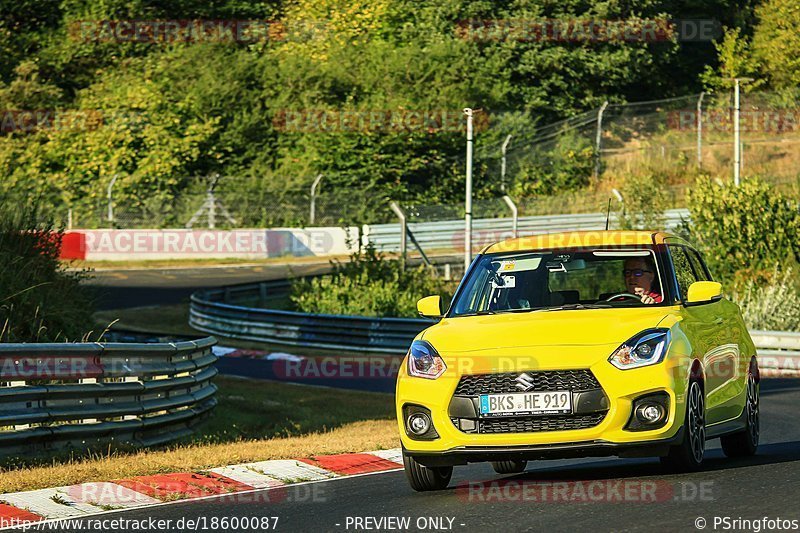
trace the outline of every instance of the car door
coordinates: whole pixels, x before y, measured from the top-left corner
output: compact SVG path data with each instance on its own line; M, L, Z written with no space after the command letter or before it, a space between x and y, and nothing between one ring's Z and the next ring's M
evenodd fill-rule
M720 323L718 344L714 349L714 354L708 358L717 388L712 391L719 404L720 420L726 420L737 417L741 412L742 400L741 395L745 393L745 382L743 378L747 373L749 362L748 335L738 307L724 296L718 301L717 310L718 315L713 320ZM685 251L698 280L713 281L701 255L694 249L686 247Z
M683 305L681 327L691 343L693 355L701 361L704 371L704 384L706 396L706 424L713 424L727 419L725 405L727 399L724 392L728 382L738 373L739 350L736 344L728 342L728 337L725 332L725 307L722 300L687 304L688 289L691 284L707 276L696 273L685 246L672 244L668 246Z

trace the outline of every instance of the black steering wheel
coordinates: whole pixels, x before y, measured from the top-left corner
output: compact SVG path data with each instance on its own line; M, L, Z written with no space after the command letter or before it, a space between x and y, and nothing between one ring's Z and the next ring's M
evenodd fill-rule
M633 299L639 302L641 302L641 297L634 294L628 293L621 293L610 296L604 300L608 302L614 299L622 297L627 298Z

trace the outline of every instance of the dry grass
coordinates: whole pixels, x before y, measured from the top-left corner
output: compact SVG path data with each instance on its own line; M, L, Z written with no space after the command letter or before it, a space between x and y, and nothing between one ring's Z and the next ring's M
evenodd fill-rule
M7 460L0 472L0 493L21 491L95 481L106 481L133 476L204 470L224 465L273 459L282 459L393 448L399 446L392 394L349 391L228 377L216 377L218 403L213 417L199 426L193 440L166 448L145 450L114 450L104 454L94 453L70 456L59 456L48 459L26 457Z
M204 334L190 327L188 323L189 315L189 304L186 302L172 305L146 306L121 309L98 311L93 314L93 319L97 325L97 329L101 331L109 325L113 323L113 329L146 333L155 333L179 336L196 336Z
M133 476L204 470L224 465L271 459L283 459L394 448L399 446L396 422L392 420L372 420L351 423L332 430L298 437L280 438L208 445L189 445L163 451L143 451L128 455L113 455L100 458L76 460L61 464L5 471L0 476L0 493L14 492L97 481L106 481Z

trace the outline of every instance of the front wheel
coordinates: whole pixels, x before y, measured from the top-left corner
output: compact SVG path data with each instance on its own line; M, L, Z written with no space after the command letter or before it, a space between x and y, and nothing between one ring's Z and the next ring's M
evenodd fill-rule
M682 441L679 445L670 447L669 454L661 458L661 462L671 470L681 472L695 471L701 468L704 456L706 435L705 430L705 407L704 394L700 380L693 379L690 383L687 398L687 405L684 426L684 433Z
M758 446L760 430L759 425L759 377L757 364L754 358L751 362L747 378L746 399L744 408L746 412L746 429L740 432L721 437L721 443L723 451L727 457L743 457L755 455Z
M441 490L447 487L452 477L453 467L427 467L417 462L413 457L403 454L403 459L405 474L412 489L419 492Z

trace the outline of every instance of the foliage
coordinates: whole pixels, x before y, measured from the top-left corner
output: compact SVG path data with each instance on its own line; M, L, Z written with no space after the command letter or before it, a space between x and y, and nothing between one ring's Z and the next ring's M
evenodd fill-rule
M310 313L356 315L386 317L417 317L416 304L421 297L438 294L446 301L450 300L454 291L453 284L437 278L426 265L403 268L400 260L387 258L371 245L362 250L352 254L348 263L333 262L333 271L331 275L306 281L298 281L293 284L291 299L299 311Z
M669 199L664 193L667 188L667 181L663 174L655 172L650 172L642 174L633 174L627 177L620 191L623 198L623 210L618 216L619 228L626 230L656 230L663 229L665 221L664 213L670 204Z
M758 74L761 64L758 58L753 55L750 44L746 37L742 35L740 28L730 28L725 31L722 41L715 43L715 47L718 53L718 69L707 66L701 77L706 89L714 91L729 91L732 85L732 78L740 77L747 77L751 78L752 83L748 83L743 89L752 90L763 84L764 80L759 78Z
M521 170L513 189L513 195L518 198L536 195L552 195L553 193L578 189L588 185L594 169L595 160L593 147L588 139L571 131L563 133L559 136L553 148L545 158L542 154L537 154L526 162L520 162Z
M800 292L797 288L795 276L793 276L792 269L788 268L782 272L777 269L771 274L771 283L759 283L753 280L747 282L740 298L736 298L742 310L743 317L748 328L758 330L789 331L798 331L800 327Z
M49 225L39 225L33 211L17 211L4 204L0 221L0 262L3 266L0 277L0 342L48 342L81 340L91 321L92 303L78 282L86 274L69 272L59 260L60 245L64 235Z
M713 60L713 49L669 40L662 42L562 42L539 39L470 36L463 33L465 21L494 20L715 18L731 11L728 0L694 1L668 9L661 0L604 3L527 1L508 3L468 0L441 2L430 0L215 1L71 0L45 3L21 0L0 6L0 108L77 110L98 115L103 120L87 128L43 129L25 133L0 132L0 195L10 201L40 196L60 218L70 206L80 221L99 210L108 184L116 174L115 201L170 224L183 223L202 200L202 178L220 172L228 203L243 207L244 225L295 223L298 215L279 208L288 199L304 199L315 175L324 173L323 190L330 202L350 206L339 222L373 222L387 199L425 203L454 203L462 198L464 133L461 127L443 131L420 128L361 131L287 131L280 127L281 112L304 110L315 112L459 112L466 106L483 109L490 126L477 132L477 147L502 141L503 114L524 117L528 126L569 116L609 101L663 97L695 90L701 65ZM79 21L189 19L193 18L278 20L288 31L264 42L174 43L97 42L80 38L73 29ZM591 174L592 152L585 144L571 146L569 138L557 146L556 160L551 166L521 165L517 179L520 194L537 194L581 186ZM475 166L475 198L489 198L498 190L498 175L487 165ZM740 19L722 15L722 23L731 24Z
M755 29L752 46L754 59L763 65L762 72L771 79L773 85L776 89L795 88L800 84L800 33L798 29L800 25L800 5L794 0L765 0L756 10L759 21Z
M776 191L769 185L757 178L745 179L738 188L731 183L718 183L706 177L702 177L688 190L687 198L691 221L690 238L703 250L712 272L723 280L739 284L750 279L762 279L777 266L788 267L800 260L800 216L796 202Z

